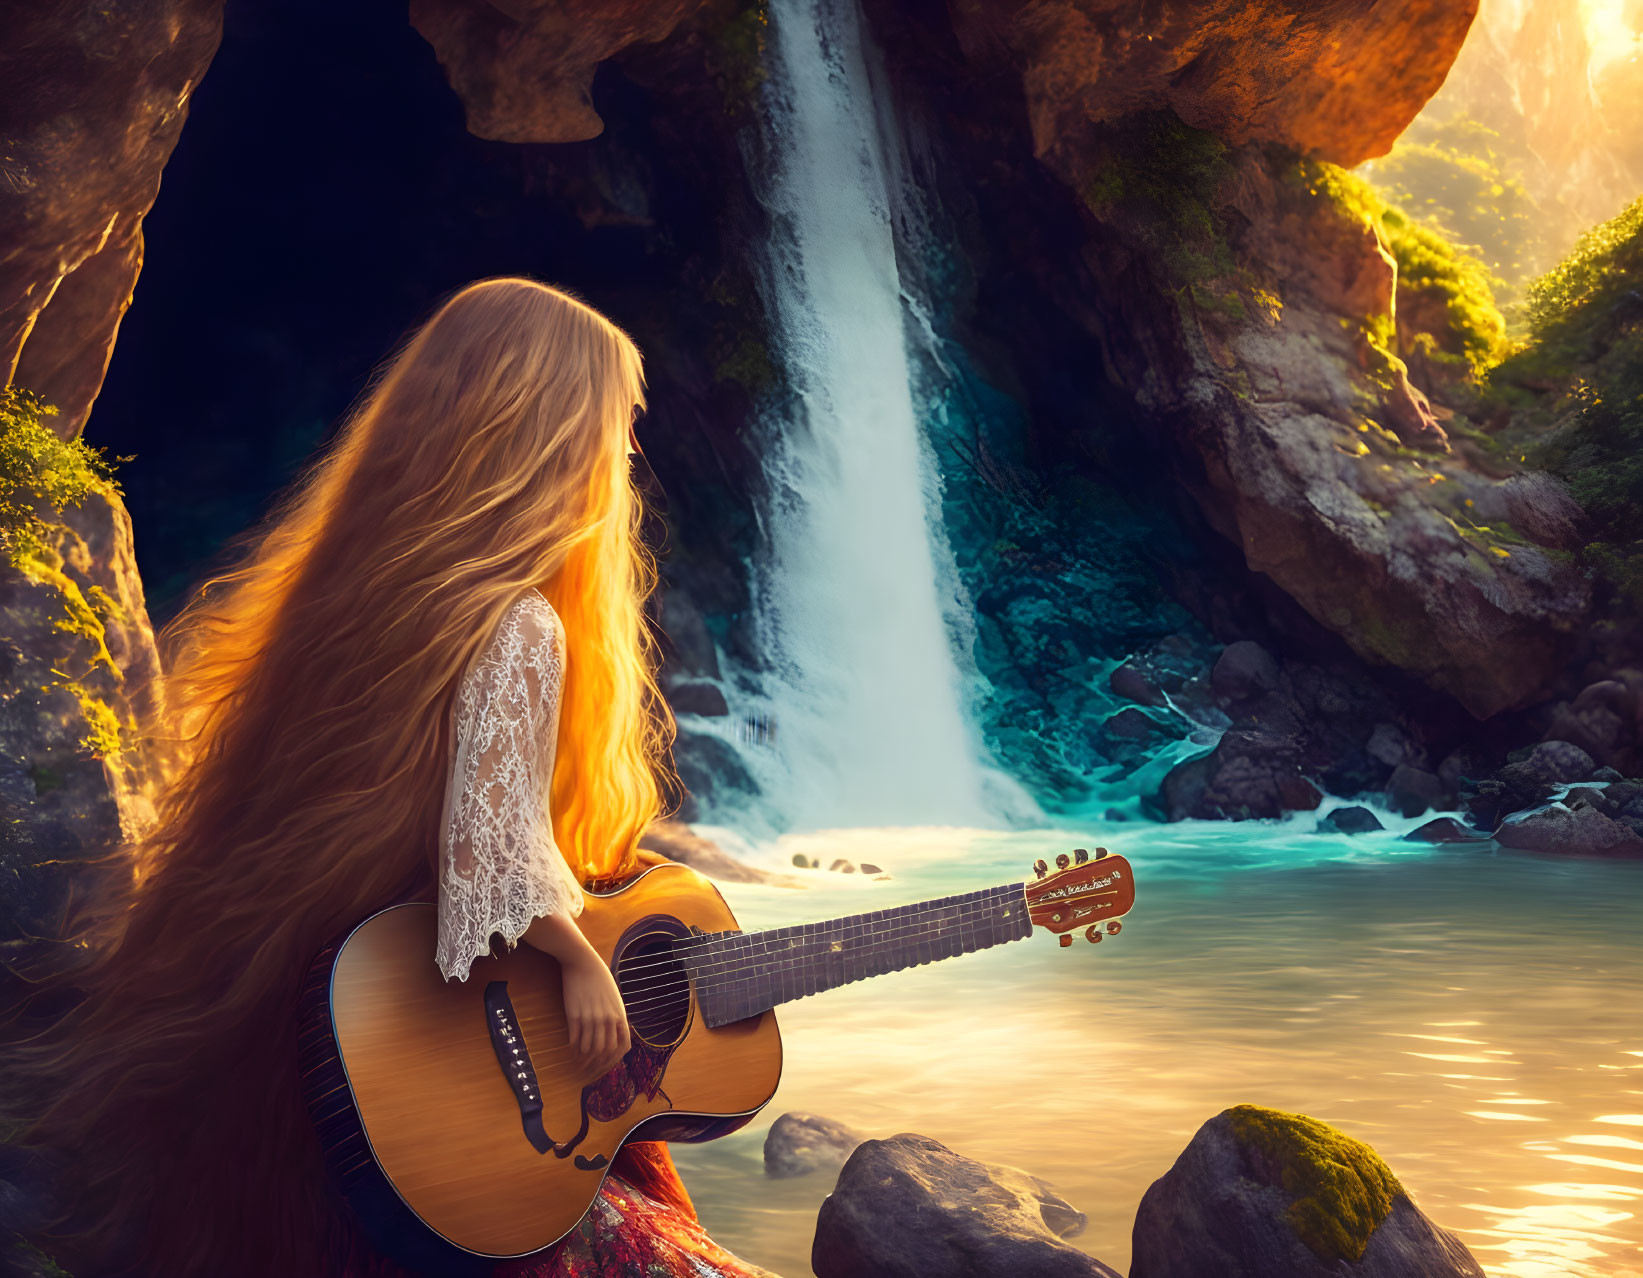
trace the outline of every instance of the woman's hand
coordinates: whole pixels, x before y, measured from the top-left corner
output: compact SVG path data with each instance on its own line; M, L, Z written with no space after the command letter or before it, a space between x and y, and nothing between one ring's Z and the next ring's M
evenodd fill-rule
M577 955L568 962L561 960L563 979L563 997L571 1047L583 1069L594 1077L601 1077L619 1063L630 1046L630 1035L625 1008L611 969L589 948L585 956Z
M594 1078L604 1075L623 1058L631 1042L624 1004L611 969L588 941L573 917L557 912L537 918L524 933L523 940L555 958L560 963L564 1006L569 1042L579 1067Z

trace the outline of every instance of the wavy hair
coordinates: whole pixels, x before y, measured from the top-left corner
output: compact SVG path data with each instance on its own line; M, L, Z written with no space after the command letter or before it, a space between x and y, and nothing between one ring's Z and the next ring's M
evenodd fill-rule
M85 998L44 1032L0 1049L0 1119L24 1128L24 1142L71 1155L78 1210L36 1241L86 1273L149 1273L174 1278L257 1273L326 1274L351 1245L322 1190L324 1173L298 1088L293 1021L301 979L312 958L343 931L394 900L435 891L439 820L451 750L449 714L461 675L522 591L537 586L563 618L567 652L550 806L556 843L583 882L619 878L635 867L638 836L664 809L674 725L656 684L657 645L642 611L657 571L639 533L643 509L626 460L629 423L645 403L641 355L626 333L570 292L519 276L482 279L451 294L385 361L332 440L162 631L164 715L147 733L169 773L150 829L120 846L99 897L79 911L70 930L90 957L66 978Z

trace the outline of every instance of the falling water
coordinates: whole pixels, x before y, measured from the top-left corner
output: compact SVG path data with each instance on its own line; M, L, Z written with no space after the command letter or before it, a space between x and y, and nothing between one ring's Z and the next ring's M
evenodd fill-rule
M856 0L771 0L765 95L765 202L774 227L760 282L773 322L773 342L794 394L767 450L769 561L756 576L763 648L776 674L764 687L777 729L776 762L763 765L766 798L785 829L887 824L996 825L986 794L1000 789L996 771L981 761L964 706L964 688L944 610L943 536L930 511L938 509L939 487L915 413L892 220L894 114L876 108Z

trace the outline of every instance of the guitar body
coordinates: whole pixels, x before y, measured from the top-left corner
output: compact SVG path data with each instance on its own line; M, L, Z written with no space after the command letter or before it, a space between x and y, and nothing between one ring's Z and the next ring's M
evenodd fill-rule
M572 1066L557 961L528 945L475 960L466 982L446 981L435 966L436 906L426 903L399 904L374 915L317 962L309 981L303 1040L303 1073L310 1109L344 1192L376 1185L378 1203L406 1209L437 1238L419 1241L441 1272L459 1272L462 1257L476 1273L504 1258L524 1257L548 1247L574 1229L596 1197L622 1142L634 1139L705 1140L741 1127L772 1097L780 1077L783 1050L772 1010L714 1029L699 1014L692 985L667 950L672 938L739 930L727 905L709 881L685 865L657 864L613 893L587 893L579 925L616 974L629 1007L632 1046L620 1064L604 1077L587 1077Z

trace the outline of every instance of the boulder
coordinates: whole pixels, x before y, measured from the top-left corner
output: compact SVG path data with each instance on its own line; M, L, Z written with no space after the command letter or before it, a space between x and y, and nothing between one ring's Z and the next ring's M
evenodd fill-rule
M695 714L710 717L722 717L729 713L727 702L721 689L715 684L705 681L678 681L667 689L667 700L676 714Z
M1386 797L1389 805L1406 817L1417 816L1438 805L1445 796L1445 785L1437 775L1405 764L1401 764L1395 768L1387 786Z
M861 1133L835 1120L808 1113L788 1112L779 1116L769 1130L763 1147L765 1172L770 1178L785 1178L803 1175L819 1170L834 1170L843 1164L852 1152L865 1138Z
M1318 833L1334 833L1357 834L1381 830L1385 827L1370 809L1354 805L1334 809L1320 818L1315 828Z
M958 1154L928 1137L907 1133L884 1140L866 1140L851 1154L819 1212L811 1262L817 1278L992 1278L1003 1274L1050 1278L1119 1278L1115 1271L1061 1239L1082 1230L1086 1217L1054 1193L1045 1182L1018 1169L982 1163Z
M1178 765L1166 776L1159 795L1168 818L1237 819L1272 818L1292 810L1309 810L1318 807L1322 797L1317 787L1302 773L1299 747L1294 737L1263 731L1257 728L1228 730L1209 754Z
M1354 1278L1484 1278L1484 1271L1457 1238L1432 1223L1415 1206L1398 1180L1369 1146L1309 1117L1245 1105L1228 1109L1204 1124L1171 1168L1143 1196L1134 1224L1130 1278L1334 1278L1349 1272Z
M1054 168L1078 148L1089 127L1130 113L1167 107L1195 127L1215 132L1234 142L1269 141L1352 165L1385 152L1443 81L1478 8L1477 0L1384 0L1380 3L1296 8L1279 0L1204 0L1178 8L1150 6L1138 0L997 0L951 6L956 32L965 53L986 70L1011 68L1021 76L1035 152Z
M1504 846L1537 852L1569 855L1643 857L1643 834L1627 819L1614 819L1586 804L1571 806L1555 803L1544 808L1507 816L1494 833L1496 840Z
M1402 837L1404 841L1436 844L1487 841L1490 836L1464 825L1452 818L1440 817L1426 823Z
M1536 782L1547 784L1566 784L1588 779L1598 767L1589 753L1569 742L1549 739L1533 746L1521 758L1515 759L1503 771L1520 770L1522 775Z
M1228 645L1216 662L1211 673L1211 685L1216 695L1226 700L1236 702L1264 695L1279 683L1280 672L1277 660L1261 645L1252 641L1242 640Z

